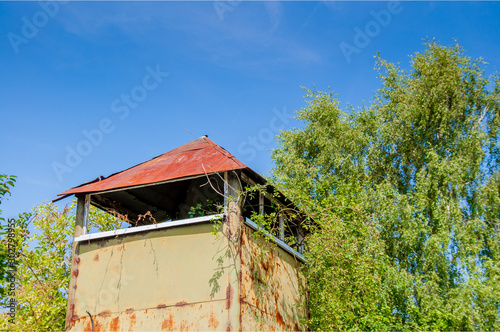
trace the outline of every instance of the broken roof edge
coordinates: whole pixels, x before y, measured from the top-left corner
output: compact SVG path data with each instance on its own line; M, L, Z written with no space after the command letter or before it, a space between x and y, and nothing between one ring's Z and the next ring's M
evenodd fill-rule
M65 191L59 194L55 201L76 194L83 194L103 192L107 192L111 190L122 190L150 185L156 185L168 182L171 180L181 179L208 174L221 173L227 171L231 171L248 169L263 181L268 182L226 150L209 139L206 135L201 137L155 157L121 171L113 173L107 177L100 177L92 181L81 184Z

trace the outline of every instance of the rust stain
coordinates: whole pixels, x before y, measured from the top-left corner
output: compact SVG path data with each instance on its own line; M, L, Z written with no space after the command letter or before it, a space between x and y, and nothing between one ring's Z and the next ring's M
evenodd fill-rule
M262 260L261 259L261 264L263 269L265 270L267 274L269 273L270 265L268 261Z
M189 323L187 321L183 320L184 321L181 321L179 330L182 331L189 331Z
M162 330L173 331L174 329L174 319L173 314L169 314L168 318L165 319L162 323Z
M119 329L119 323L120 325L119 317L116 317L112 319L110 323L110 331L118 331Z
M104 311L99 313L98 316L108 316L112 313L111 312L110 310L106 310Z
M131 313L134 311L134 308L132 307L127 309L126 310L125 312L130 314Z
M226 331L229 332L231 331L231 327L230 323L227 327Z
M278 309L277 307L275 311L277 323L281 326L285 326L285 323L283 318Z
M99 256L100 255L96 254L93 259L95 261L99 261Z
M79 264L81 260L79 256L76 256L75 261L76 264Z
M76 269L72 271L72 275L76 278L77 278L79 274L79 270L77 269Z
M135 325L136 321L136 317L135 313L131 315L130 316L130 325L131 327Z
M231 307L231 303L233 291L231 286L229 283L226 289L226 309L229 309Z
M242 329L243 323L242 319L243 315L243 307L241 305L242 300L241 295L241 290L240 292L240 296L239 300L240 304L240 309L238 314L239 326L240 332Z
M83 332L84 330L84 332L88 331L92 332L90 320L86 320L84 324Z
M208 323L208 326L214 329L218 328L219 322L214 312L210 312Z
M159 309L167 308L166 307L166 305L162 303L163 304L160 304L156 307Z
M175 306L180 307L184 306L188 304L187 301L179 301L181 302L177 302L175 305Z
M100 331L104 331L106 329L103 329L102 325L97 319L95 322L94 320L94 324L95 330L96 332Z
M78 318L79 317L74 314L75 306L75 305L76 304L72 303L69 308L69 327L70 329L73 328Z
M92 332L91 320L87 317L82 317L83 322L81 323L82 327L78 329L78 331L91 332ZM102 325L94 318L94 329L96 332L101 330ZM76 324L74 323L65 331L69 331L73 329Z

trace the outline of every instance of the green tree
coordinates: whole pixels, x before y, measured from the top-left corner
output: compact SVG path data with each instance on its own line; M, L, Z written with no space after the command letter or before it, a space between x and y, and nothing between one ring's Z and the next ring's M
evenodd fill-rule
M15 276L16 280L15 292L12 296L17 302L14 323L9 322L9 317L4 315L3 319L0 323L0 331L37 331L64 330L67 306L67 298L70 276L72 244L75 221L74 207L76 203L72 201L72 204L60 210L56 204L41 204L34 207L32 212L21 214L16 220L14 231L15 235L14 239L17 255ZM98 209L91 206L89 213L89 228L104 231L118 228L122 221ZM2 304L6 308L6 297Z
M357 110L351 108L343 109L332 93L307 90L308 106L298 112L297 118L305 123L304 128L283 132L278 136L280 147L272 152L275 161L274 182L313 216L315 222L310 224L311 235L308 240L308 262L305 269L310 291L310 328L314 330L381 329L415 330L499 330L500 326L500 194L499 150L500 82L498 76L485 77L485 62L468 58L460 46L445 47L430 41L423 52L411 56L411 70L407 71L378 57L377 66L383 86L376 94L371 106Z

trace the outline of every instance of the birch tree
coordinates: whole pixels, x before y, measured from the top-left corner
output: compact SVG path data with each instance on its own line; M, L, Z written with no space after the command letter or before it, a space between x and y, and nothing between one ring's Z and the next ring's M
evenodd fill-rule
M312 234L308 240L308 261L305 271L309 283L310 329L317 330L377 329L381 330L500 330L500 192L499 151L500 81L498 77L484 74L487 64L480 59L472 60L459 45L444 47L432 41L425 44L425 51L412 55L410 70L404 70L378 56L376 64L382 83L370 106L358 108L344 107L332 92L307 90L307 107L297 112L297 118L305 123L303 128L283 132L278 136L279 148L272 152L275 161L274 182L313 216L313 221L308 226Z

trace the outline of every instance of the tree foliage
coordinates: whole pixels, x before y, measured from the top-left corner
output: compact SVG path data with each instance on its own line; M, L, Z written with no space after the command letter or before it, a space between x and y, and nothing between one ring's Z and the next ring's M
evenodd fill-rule
M70 205L65 207L61 210L55 204L41 204L33 208L32 212L19 215L14 225L14 238L17 257L15 271L15 290L10 297L16 299L16 311L13 325L5 315L0 324L0 331L37 331L64 330L67 307L67 298L71 264L72 245L75 221L75 201ZM96 208L91 206L89 213L89 227L100 231L104 231L118 228L121 221ZM2 304L5 308L8 298L3 298Z
M304 128L282 132L278 138L280 147L272 152L276 165L274 172L274 182L313 216L314 222L309 225L312 234L308 240L308 262L305 270L310 288L310 328L314 330L381 329L414 330L500 330L500 194L499 151L500 81L498 76L485 77L484 61L470 59L459 45L447 47L429 41L424 52L411 56L411 69L407 71L378 57L376 64L382 83L371 105L358 110L351 108L343 109L333 93L307 90L308 106L298 112L297 118L305 123Z

